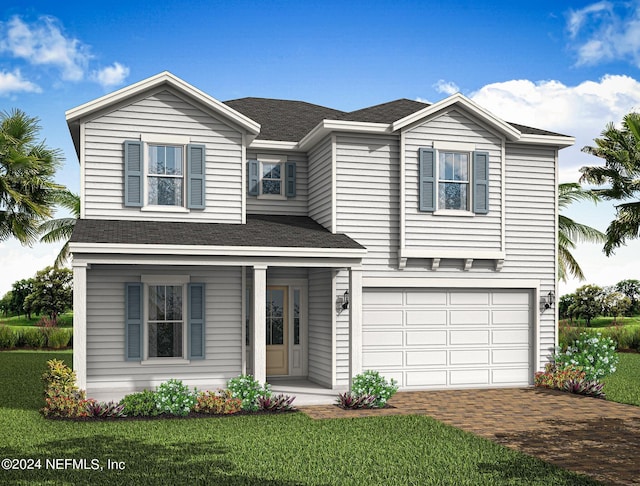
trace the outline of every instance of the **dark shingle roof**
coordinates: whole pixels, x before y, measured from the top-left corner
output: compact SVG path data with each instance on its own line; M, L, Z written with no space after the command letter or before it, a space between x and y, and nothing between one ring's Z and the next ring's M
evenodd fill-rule
M335 119L344 113L340 111L322 106L300 101L296 101L249 97L223 102L228 106L257 122L261 125L261 131L257 138L265 140L290 141L298 142L312 129L324 119Z
M259 123L261 127L261 131L257 138L264 140L291 141L295 142L299 141L324 119L389 124L430 106L428 103L406 99L400 99L349 112L344 112L330 108L305 102L262 98L242 98L224 102L229 106ZM558 133L507 122L524 134L555 136L567 136Z
M360 244L343 234L333 234L307 216L247 215L247 224L140 221L77 219L70 242L76 243L132 244L155 245L182 245L264 247L315 248L336 249L365 249Z

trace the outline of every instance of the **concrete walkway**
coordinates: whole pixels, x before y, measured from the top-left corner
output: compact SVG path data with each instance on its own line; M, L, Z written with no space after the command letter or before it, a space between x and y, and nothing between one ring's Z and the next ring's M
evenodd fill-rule
M438 420L572 471L590 476L607 484L640 485L640 407L631 406L557 391L535 388L518 389L464 390L398 392L388 403L393 407L379 410L346 411L332 405L301 407L303 412L315 419L415 414L428 415Z

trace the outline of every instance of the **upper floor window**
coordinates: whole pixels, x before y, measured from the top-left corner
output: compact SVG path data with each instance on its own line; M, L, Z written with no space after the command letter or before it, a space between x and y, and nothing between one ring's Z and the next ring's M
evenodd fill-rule
M154 209L156 207L169 208L204 209L206 200L205 188L206 150L205 145L172 143L166 144L140 140L129 140L124 142L124 206Z
M263 156L259 155L257 160L248 160L248 195L269 198L288 198L296 196L296 166L295 162L288 162L286 157L270 156Z
M489 213L489 152L473 151L456 151L445 149L441 150L430 148L419 148L419 210L425 212L445 211L484 214Z
M148 197L147 201L149 205L183 206L183 193L184 181L183 158L183 147L179 146L149 145L148 180Z

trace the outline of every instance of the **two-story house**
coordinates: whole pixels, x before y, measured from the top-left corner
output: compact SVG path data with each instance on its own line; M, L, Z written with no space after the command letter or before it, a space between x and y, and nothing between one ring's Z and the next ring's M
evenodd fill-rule
M92 394L116 398L175 377L197 388L215 389L241 373L252 373L260 382L275 377L301 377L332 390L348 386L351 377L365 369L375 369L398 381L402 389L520 386L532 385L534 372L543 367L557 342L556 310L557 184L558 150L574 143L571 137L504 121L458 93L432 105L405 99L348 112L297 101L249 98L221 102L166 71L68 111L66 117L80 162L82 211L71 240L74 278L74 365L80 386Z

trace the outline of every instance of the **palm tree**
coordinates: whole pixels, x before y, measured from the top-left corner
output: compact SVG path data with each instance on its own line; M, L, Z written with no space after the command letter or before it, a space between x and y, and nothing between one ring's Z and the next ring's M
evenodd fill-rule
M587 242L602 243L606 240L606 236L601 232L589 226L579 223L564 215L559 214L558 227L558 278L566 283L568 275L583 280L585 279L583 272L571 252L576 246L576 242ZM574 202L583 200L598 201L598 196L590 191L585 191L578 183L564 183L558 185L558 203L559 211L561 211Z
M0 242L12 236L25 244L31 244L37 240L38 228L42 220L52 215L52 191L62 188L53 182L53 176L57 167L62 160L61 153L57 150L46 147L44 143L36 140L40 131L39 120L17 109L8 112L4 111L0 113Z
M56 205L66 209L71 213L71 217L61 218L49 220L44 222L40 225L39 230L43 235L39 241L46 243L51 243L59 241L65 241L65 242L55 261L54 267L61 267L68 260L69 254L69 240L73 232L76 221L80 216L80 197L66 189L53 192L53 199Z
M582 176L580 180L586 182L597 185L607 185L607 187L592 191L602 198L607 200L626 201L616 207L616 217L609 225L606 231L606 241L604 247L604 251L607 256L611 255L615 249L625 244L628 238L638 238L640 234L640 180L640 113L630 113L624 117L621 128L616 128L612 122L608 124L602 134L602 138L595 138L596 147L587 146L581 149L585 152L604 159L606 165L581 168Z

